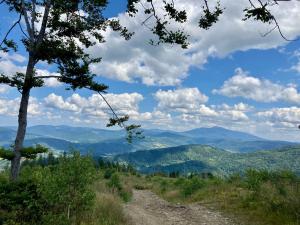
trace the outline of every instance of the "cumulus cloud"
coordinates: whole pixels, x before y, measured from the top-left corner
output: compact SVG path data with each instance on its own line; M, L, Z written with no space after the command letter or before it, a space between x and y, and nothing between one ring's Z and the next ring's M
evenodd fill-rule
M290 68L292 69L290 70L297 71L295 72L300 73L300 50L296 50L293 55L293 56L297 58L298 62Z
M16 63L11 60L5 59L7 58L1 59L0 57L0 73L4 74L8 76L12 76L17 72L24 72L26 71L26 67L24 66L20 66L16 64Z
M22 63L26 61L26 58L23 56L19 54L15 53L9 53L1 51L0 54L0 59L3 60L10 60L15 62Z
M9 88L9 86L5 85L0 85L0 94L3 94L8 92Z
M229 97L242 97L248 99L250 99L261 102L274 102L281 101L293 103L300 104L300 94L296 88L296 86L291 84L292 85L285 86L278 84L274 83L270 81L251 76L240 68L235 70L235 75L224 82L223 86L219 89L214 89L212 93L223 95Z
M12 76L16 74L17 72L24 73L25 73L26 69L26 66L22 65L27 61L25 57L19 54L14 53L12 54L1 52L0 53L0 73L4 74L8 76ZM48 79L44 79L45 85L48 87L57 87L63 85L55 78L46 78ZM54 75L52 76L57 76L60 74L56 73L50 72L44 69L37 69L36 72L38 76L49 76Z
M236 121L245 121L249 120L249 116L248 118L247 113L255 109L251 106L247 104L241 102L237 104L235 104L232 106L229 105L224 103L220 105L215 106L211 106L217 111L218 111L219 117L223 119L223 120Z
M46 106L57 109L61 109L61 110L74 112L78 114L81 113L84 115L99 117L104 118L109 117L110 113L111 113L108 107L99 94L94 94L87 98L83 97L78 94L74 94L64 100L62 96L55 95L57 94L52 93L44 99ZM137 93L124 93L122 94L105 94L105 97L114 110L118 113L123 115L126 114L130 115L134 115L138 114L138 106L139 102L143 100L143 96Z
M261 119L269 121L272 125L276 126L293 127L297 127L297 126L300 122L300 108L298 107L287 107L283 108L273 108L265 111L259 112L258 111L257 116Z
M202 105L208 101L208 97L200 92L197 88L181 88L183 89L170 90L164 91L160 90L155 93L154 96L155 98L158 102L158 108L162 110L171 111L175 111L185 113L197 111L202 111L208 113L209 113L209 110L208 110Z
M292 70L296 71L296 72L300 73L300 59L296 65L292 66Z
M133 19L128 17L124 14L119 14L119 18L122 24L135 33L131 41L124 41L118 34L109 30L105 33L106 43L97 45L88 51L95 56L99 56L99 52L103 58L102 62L92 67L93 72L99 75L127 82L141 82L147 85L178 85L188 76L189 70L192 66L202 67L207 61L209 57L223 57L238 50L259 49L266 49L273 48L287 44L280 35L275 31L266 37L261 37L260 33L264 33L270 29L269 25L263 24L256 21L242 21L243 15L243 9L250 3L246 0L236 1L226 0L222 1L226 7L225 13L221 16L219 21L210 30L206 31L201 30L198 26L199 15L202 5L198 0L176 1L176 7L187 10L189 18L187 24L184 25L184 29L190 34L190 44L189 49L185 50L181 49L177 46L164 45L154 46L149 45L148 42L153 36L151 32L146 27L142 27L141 23L145 20L145 16L142 12ZM296 1L290 1L288 2L280 2L280 7L274 6L272 10L280 24L283 32L290 38L293 38L300 34L300 28L294 21L300 21L300 4ZM171 24L172 28L183 28L183 26ZM159 1L158 0L155 4L159 10ZM282 6L286 10L280 10ZM149 20L150 24L154 21ZM143 8L139 11L143 12Z
M44 98L45 106L51 110L57 115L65 115L66 112L68 116L71 119L72 123L84 125L106 124L109 118L112 114L108 107L101 97L101 96L94 94L88 97L83 97L78 94L75 94L65 99L61 96L56 95L53 93ZM135 121L142 124L147 127L157 126L162 127L171 126L173 122L171 114L158 110L154 110L151 112L140 112L139 107L140 102L143 100L143 96L138 93L123 93L121 94L105 94L105 97L111 106L119 116L126 115L130 115L130 121ZM54 113L48 111L49 115L48 118L52 117Z
M48 78L44 79L44 82L45 86L50 87L58 87L62 85L61 81L60 83L56 78ZM61 74L53 72L52 73L46 70L41 69L37 69L37 71L36 71L38 76L58 76Z
M20 98L16 98L14 99L0 99L0 115L11 116L17 116L18 114L19 106L20 102ZM32 97L31 97L29 101L28 111L28 115L31 116L40 115L42 112L41 105L36 98Z

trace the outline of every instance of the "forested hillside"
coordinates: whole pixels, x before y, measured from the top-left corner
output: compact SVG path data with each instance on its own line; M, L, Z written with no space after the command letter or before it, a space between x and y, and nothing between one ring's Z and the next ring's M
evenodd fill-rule
M298 174L300 174L300 147L289 147L267 151L259 151L251 153L231 153L227 151L209 146L203 145L187 145L161 149L157 149L149 151L142 151L120 155L117 156L113 159L123 162L127 162L135 166L139 170L147 173L162 172L171 173L169 172L180 171L181 173L196 172L209 172L221 175L228 175L233 173L245 171L245 169L252 168L260 169L277 170L287 169L293 171Z

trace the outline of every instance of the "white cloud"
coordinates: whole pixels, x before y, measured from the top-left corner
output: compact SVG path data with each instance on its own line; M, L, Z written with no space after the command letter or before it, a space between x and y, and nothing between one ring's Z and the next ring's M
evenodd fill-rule
M229 105L224 103L220 105L216 106L212 106L218 113L219 117L223 119L225 121L248 121L249 119L249 118L246 113L251 111L255 108L247 104L241 102L237 104L232 105L234 106L229 106Z
M5 85L1 85L0 83L0 94L3 94L8 92L10 88L8 87L10 86Z
M217 56L223 57L236 51L241 50L245 51L249 49L267 49L285 45L287 42L275 31L266 37L263 37L259 34L268 31L271 27L268 25L253 21L242 21L244 8L250 4L247 0L236 1L228 0L221 1L226 8L225 13L221 16L219 21L208 31L201 30L198 26L199 14L201 11L202 3L197 0L176 1L176 7L186 9L189 19L187 24L181 25L170 25L176 28L183 28L190 34L190 48L184 51L177 46L164 45L156 46L149 45L148 42L153 36L149 30L141 25L145 18L143 13L138 14L135 18L129 18L123 14L118 15L122 24L127 27L130 31L136 31L131 41L125 41L116 33L109 30L105 33L106 43L97 45L89 50L94 56L103 56L102 62L92 67L93 72L99 75L127 82L133 82L140 81L147 85L178 85L188 76L189 70L192 66L196 66L200 67L205 64L208 58ZM300 34L300 28L294 21L300 21L300 4L296 1L280 2L281 5L272 7L274 13L281 27L284 34L289 38L293 38ZM159 10L159 2L155 2ZM143 8L139 11L143 12Z
M300 120L300 108L298 107L287 107L285 108L273 108L265 111L259 112L258 111L257 116L261 119L266 120L273 124L275 126L293 127L297 127L298 124L299 126Z
M158 108L162 110L171 111L175 111L185 113L197 111L201 111L208 113L208 111L202 104L208 101L208 97L200 92L197 88L184 88L180 89L164 91L160 90L155 93L154 96L155 98L158 102Z
M19 66L15 64L12 60L4 59L2 60L0 57L0 73L2 73L8 76L12 76L17 72L24 72L26 71L26 67L24 66Z
M53 93L49 95L43 100L45 100L46 106L63 110L69 111L73 111L75 112L79 110L79 109L76 105L64 100L62 96L55 95L54 93Z
M261 102L274 102L281 101L293 103L300 104L300 94L296 88L295 85L291 85L285 86L278 84L270 82L272 81L262 79L248 75L248 73L244 71L240 68L235 70L235 75L224 82L223 86L218 90L213 90L213 94L220 94L229 97L242 97L248 99L250 99Z
M290 70L297 71L295 72L300 73L300 50L296 50L293 54L294 57L297 58L298 62L290 68L292 69Z
M23 56L19 54L10 54L2 52L0 52L0 74L3 73L4 75L11 76L15 75L17 72L24 73L26 72L26 68L23 64L26 60L27 59ZM48 87L57 87L63 85L55 78L46 78L48 79L44 79L45 85ZM38 76L48 76L53 75L57 76L60 74L56 73L53 73L43 69L37 69L36 72Z
M57 87L62 85L61 81L60 83L56 78L48 78L44 79L44 82L45 86L50 87ZM52 73L46 70L38 69L37 70L37 75L40 76L58 76L61 74L57 73L52 72L54 73Z
M17 116L18 114L19 107L20 103L20 98L16 98L14 99L0 99L0 115L11 116ZM28 111L28 115L31 116L40 115L42 112L41 107L42 107L41 105L36 98L32 97L31 97L29 101Z
M26 58L23 56L19 54L15 53L9 53L1 51L0 54L0 60L9 60L14 61L20 63L22 63L26 61Z
M74 112L78 114L80 113L83 115L105 118L110 117L111 113L107 105L99 94L94 94L87 98L83 97L78 94L73 94L72 96L65 99L61 96L56 95L53 93L49 95L44 99L46 106L57 109L61 109L61 110ZM137 115L139 108L138 106L139 102L143 100L143 96L137 93L125 93L121 94L106 94L104 95L107 100L111 106L118 114L125 115Z
M214 106L212 107L215 108L223 110L234 110L243 112L247 112L252 110L253 108L253 107L249 105L242 102L241 102L237 104L232 105L234 106L229 106L229 105L224 103L220 105Z
M292 70L296 71L296 72L300 73L300 58L298 62L296 65L292 66Z

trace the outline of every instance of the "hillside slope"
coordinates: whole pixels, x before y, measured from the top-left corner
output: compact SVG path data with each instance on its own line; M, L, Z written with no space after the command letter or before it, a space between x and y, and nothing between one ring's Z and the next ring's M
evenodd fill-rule
M231 174L237 172L241 172L248 168L275 170L281 170L288 169L300 174L300 147L290 147L269 151L261 151L250 153L232 153L213 147L205 145L187 145L182 146L146 151L142 151L115 156L114 160L129 163L135 166L139 170L146 173L161 172L170 172L179 171L183 173L186 172L211 172L216 174L225 175Z

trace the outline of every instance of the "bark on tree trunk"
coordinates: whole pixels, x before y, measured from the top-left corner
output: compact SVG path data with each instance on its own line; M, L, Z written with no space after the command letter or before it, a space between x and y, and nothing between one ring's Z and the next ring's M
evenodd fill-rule
M25 137L27 125L27 114L29 102L30 92L31 86L31 82L34 70L35 63L31 56L29 59L25 76L24 86L23 87L21 100L19 109L18 120L18 126L14 147L14 157L11 162L11 180L15 182L18 178L20 169L21 157L21 151L23 147L23 144Z

